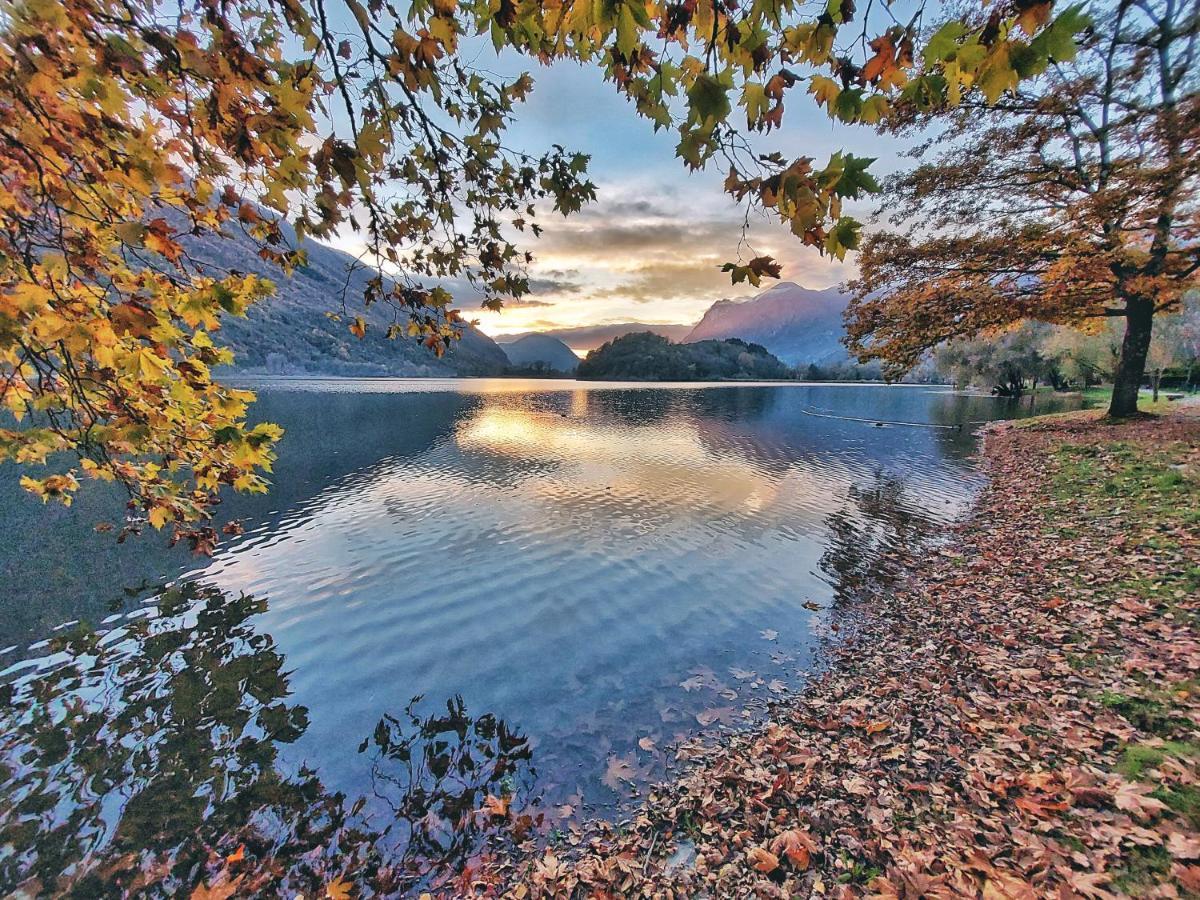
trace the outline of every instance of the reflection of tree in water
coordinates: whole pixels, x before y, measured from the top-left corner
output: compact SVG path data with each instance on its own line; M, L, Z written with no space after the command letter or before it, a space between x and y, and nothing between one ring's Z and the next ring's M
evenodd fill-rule
M402 718L386 715L377 723L374 733L359 746L360 753L373 748L372 782L377 796L387 805L402 828L403 861L407 870L425 876L448 860L462 860L476 850L488 824L499 818L512 819L514 836L519 841L541 820L507 808L514 798L529 798L532 792L532 748L525 737L511 730L505 722L489 714L471 719L460 696L447 701L445 714L422 717L414 711L421 698L416 697L405 710ZM490 793L493 806L487 806Z
M848 492L848 504L827 516L826 523L830 530L830 541L819 562L819 568L833 588L835 603L864 600L890 590L902 572L904 556L914 552L929 541L941 527L937 520L906 497L904 481L877 472L874 484L868 487L852 485Z
M0 894L24 885L27 893L50 895L184 894L224 869L240 875L239 892L309 892L348 872L363 889L394 894L449 869L496 833L500 818L479 811L489 793L501 796L518 789L530 756L527 742L491 716L471 720L459 699L448 704L448 714L421 718L411 705L402 719L386 717L360 749L375 744L375 791L402 820L378 829L364 812L365 804L328 791L308 767L288 772L279 762L280 746L294 741L307 729L307 710L285 702L290 690L282 656L271 637L256 630L250 620L267 608L262 598L227 596L212 588L187 585L163 593L155 616L131 621L109 635L80 634L54 642L45 669L0 685Z

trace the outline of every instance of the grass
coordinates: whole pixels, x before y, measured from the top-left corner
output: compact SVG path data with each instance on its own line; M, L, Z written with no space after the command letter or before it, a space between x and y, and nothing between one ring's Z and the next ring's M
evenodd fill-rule
M1161 737L1168 737L1191 727L1190 720L1174 713L1169 703L1154 697L1138 696L1108 691L1100 696L1100 702L1107 708L1117 713L1140 730Z
M1200 505L1200 485L1195 478L1190 478L1178 467L1188 449L1176 443L1148 449L1144 446L1123 440L1104 444L1063 444L1054 453L1056 471L1052 480L1052 489L1057 499L1084 503L1091 509L1119 504L1126 513L1136 512L1147 521L1184 525L1195 524L1191 516Z
M1139 394L1139 411L1151 414L1165 414L1178 406L1179 401L1170 401L1166 399L1166 393L1175 393L1179 391L1160 389L1160 398L1156 403L1152 399L1152 392L1144 389ZM1112 390L1111 386L1098 386L1083 389L1079 392L1083 399L1083 409L1092 409L1107 410L1111 400Z
M1162 765L1168 758L1189 759L1200 757L1200 745L1190 742L1164 741L1159 744L1149 744L1145 743L1128 745L1124 750L1115 770L1130 780L1141 780L1149 770L1155 769Z
M1166 848L1159 846L1151 847L1134 847L1128 855L1129 863L1114 874L1111 885L1123 894L1136 897L1145 895L1156 887L1171 870L1173 860Z
M1154 563L1131 569L1129 574L1094 588L1099 595L1115 605L1136 598L1154 610L1154 615L1194 622L1194 606L1186 601L1200 592L1200 569L1186 535L1200 525L1200 481L1197 477L1195 448L1186 441L1109 440L1093 438L1070 439L1052 451L1048 487L1054 501L1050 508L1067 507L1085 511L1102 531L1112 519L1124 522L1122 552L1138 553ZM1146 785L1150 796L1165 804L1178 819L1200 829L1200 787L1193 784L1200 761L1200 743L1187 707L1200 686L1196 679L1168 679L1148 673L1128 672L1119 690L1106 690L1097 697L1102 706L1120 716L1142 734L1120 749L1110 769L1126 780ZM1130 846L1125 850L1120 866L1114 866L1108 889L1123 896L1154 896L1171 883L1174 861L1166 846ZM1066 659L1075 671L1089 671L1101 663L1091 654L1070 653ZM1084 395L1088 405L1106 406L1110 391L1093 389ZM1149 404L1144 394L1142 408L1153 413L1177 409L1178 403ZM1075 415L1100 416L1100 410Z
M1151 796L1159 800L1176 812L1188 819L1194 828L1200 828L1200 790L1191 785L1176 784L1171 786L1161 785L1151 792Z

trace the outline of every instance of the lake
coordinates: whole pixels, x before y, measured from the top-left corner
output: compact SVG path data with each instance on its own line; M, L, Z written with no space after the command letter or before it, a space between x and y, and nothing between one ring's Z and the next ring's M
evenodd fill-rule
M13 467L0 468L0 669L4 712L0 724L0 892L38 875L44 882L104 858L148 850L168 856L181 880L198 858L197 833L212 846L235 839L267 849L321 844L342 809L376 829L400 821L389 837L405 854L452 858L478 836L460 832L486 795L544 814L527 825L547 833L591 813L613 814L671 765L670 747L701 732L741 727L804 683L839 624L839 608L857 592L881 552L895 544L934 540L968 507L982 480L972 463L978 422L1028 413L1028 405L925 387L861 385L644 385L508 380L437 381L284 379L259 382L255 416L286 427L269 496L228 498L220 517L244 522L245 534L225 539L211 559L194 559L154 532L120 545L93 526L120 515L120 497L91 486L72 508L46 506L16 489ZM1038 399L1039 414L1069 402Z

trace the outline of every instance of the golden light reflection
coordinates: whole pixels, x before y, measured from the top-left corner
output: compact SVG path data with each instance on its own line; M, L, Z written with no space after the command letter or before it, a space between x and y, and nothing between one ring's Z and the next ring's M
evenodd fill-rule
M588 417L589 391L576 391L571 397L571 412L534 411L499 404L488 406L458 426L454 443L463 451L570 467L570 478L535 479L527 489L550 503L601 492L607 502L633 506L651 502L664 511L685 509L697 514L734 513L769 516L775 506L789 510L798 495L806 495L810 503L835 505L830 481L849 483L850 473L823 472L819 476L793 467L782 470L706 444L693 418L669 417L647 424L600 424ZM697 481L704 483L703 495L696 494ZM563 483L571 485L564 495Z

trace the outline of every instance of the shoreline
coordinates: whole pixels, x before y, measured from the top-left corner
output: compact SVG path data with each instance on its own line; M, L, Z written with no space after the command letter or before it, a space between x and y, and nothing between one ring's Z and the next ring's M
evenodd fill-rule
M949 539L921 558L903 560L905 574L894 589L859 600L843 639L829 648L827 664L805 692L777 706L767 724L700 750L676 781L655 787L625 829L600 821L562 846L523 845L517 853L487 858L442 889L447 897L470 883L487 894L526 897L610 894L629 896L1039 897L1188 896L1200 893L1200 570L1200 418L1192 405L1163 418L1108 426L1080 413L988 427L981 456L989 482Z

